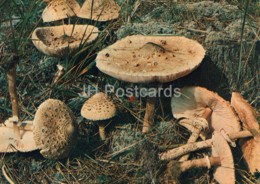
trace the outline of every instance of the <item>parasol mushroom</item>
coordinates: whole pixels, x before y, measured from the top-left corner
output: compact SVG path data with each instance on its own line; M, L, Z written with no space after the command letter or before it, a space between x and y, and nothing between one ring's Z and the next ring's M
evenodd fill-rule
M232 95L231 100L231 104L234 108L238 115L242 123L244 129L246 129L250 131L254 136L253 138L245 139L240 141L240 145L242 149L243 155L244 158L248 166L250 172L253 173L257 171L259 172L260 170L260 134L259 125L256 118L256 113L254 109L252 107L239 93L233 92Z
M89 19L99 21L101 22L108 21L115 19L116 19L119 17L119 13L121 9L114 0L86 0L77 15L77 16L81 18Z
M81 44L90 44L96 40L97 39L99 30L95 27L90 25L62 25L60 26L44 27L40 27L35 29L32 35L32 40L37 49L47 55L59 57L63 56L68 54L68 52L71 53L79 48Z
M77 139L77 125L75 121L75 118L70 109L62 102L58 100L52 99L48 99L40 105L35 115L34 122L34 126L33 135L37 148L40 149L40 153L46 158L51 159L61 159L67 157L71 151L74 146Z
M221 133L216 131L213 133L212 140L212 155L213 156L209 157L208 156L200 159L192 160L181 162L170 162L167 166L166 174L168 178L174 175L178 177L181 173L188 170L192 168L195 168L206 167L210 169L213 166L215 166L214 177L219 183L228 184L235 183L235 176L234 165L233 156L230 148L227 142L221 134ZM176 180L178 178L174 177L170 179Z
M116 115L116 107L112 101L102 92L100 92L94 95L86 101L82 107L81 111L81 115L85 118L96 122L98 124L99 128L99 132L101 140L105 140L106 136L105 132L105 128L107 123L107 120L110 119Z
M173 116L177 119L181 119L179 123L193 132L187 143L195 142L200 134L204 141L206 137L206 133L201 131L207 129L207 127L210 127L212 133L215 130L219 131L223 128L227 133L234 132L240 132L240 123L237 117L229 103L215 93L212 92L202 87L185 87L180 90L181 96L175 97L174 95L172 98L171 104ZM182 157L180 161L188 160L188 154L187 156ZM193 126L194 123L198 125Z
M205 51L199 43L193 40L184 37L172 36L149 36L135 35L133 36L129 36L121 40L99 52L96 61L98 69L104 73L115 78L126 82L139 83L149 83L149 87L153 85L152 83L159 84L173 81L190 73L200 65L205 54ZM142 133L147 133L150 129L153 123L153 118L155 109L156 97L147 95L146 111Z
M64 19L71 17L76 16L80 9L80 5L78 4L76 0L47 0L46 3L48 3L47 7L44 10L42 14L43 23L44 22L51 22L59 20Z

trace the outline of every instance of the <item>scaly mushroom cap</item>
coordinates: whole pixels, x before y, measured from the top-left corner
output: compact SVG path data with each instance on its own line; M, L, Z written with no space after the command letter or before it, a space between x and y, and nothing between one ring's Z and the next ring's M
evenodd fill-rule
M219 183L224 184L235 184L235 173L233 157L229 144L227 142L221 134L220 132L215 131L213 134L212 138L213 142L212 151L212 156L215 157L219 157L221 162L221 166L219 166L215 169L214 173L214 177Z
M21 139L20 140L16 140L16 135L13 128L11 127L5 127L4 125L0 125L0 152L5 153L15 152L19 151L20 152L27 152L31 151L36 150L38 149L33 138L33 132L31 131L20 130Z
M76 16L80 9L80 5L78 4L76 0L47 0L49 1L44 1L48 3L47 7L44 10L42 14L43 23L44 22L50 22L58 20L65 19L71 17Z
M119 13L121 9L114 0L86 0L83 5L78 14L76 15L79 17L93 20L100 21L109 21L115 19L116 19L119 17Z
M236 132L240 132L240 125L239 120L236 115L229 103L215 93L210 91L205 88L201 87L185 87L181 89L181 96L172 97L171 105L172 109L172 113L174 117L178 119L181 118L191 118L201 117L209 107L213 111L208 121L210 128L213 132L215 130L219 131L223 128L227 133Z
M240 140L240 144L242 149L243 155L244 158L247 163L249 169L251 173L253 173L257 171L260 171L260 140L259 131L260 133L259 127L258 120L257 122L256 116L257 116L255 111L252 107L239 93L233 92L232 95L231 100L231 104L237 113L241 121L244 128L250 130L253 134L255 133L256 134L254 138L244 139L245 140Z
M52 99L48 99L40 105L35 115L34 124L34 139L38 148L40 149L40 153L46 158L53 159L61 159L67 157L74 146L76 141L77 127L74 116L69 108L61 101Z
M169 82L189 74L198 67L205 55L205 50L198 42L184 37L174 36L149 36L136 35L132 36L129 36L121 40L99 52L96 61L98 69L107 74L113 77L123 81L136 83L163 82Z
M86 101L82 107L81 111L81 115L85 118L91 120L96 121L109 119L115 116L116 114L116 107L114 103L102 92L100 92L94 95Z
M96 40L98 36L98 28L95 27L90 25L63 25L59 26L45 27L40 27L35 29L32 35L32 40L37 49L47 55L59 57L68 54L68 52L71 53L79 48L81 44L90 44Z

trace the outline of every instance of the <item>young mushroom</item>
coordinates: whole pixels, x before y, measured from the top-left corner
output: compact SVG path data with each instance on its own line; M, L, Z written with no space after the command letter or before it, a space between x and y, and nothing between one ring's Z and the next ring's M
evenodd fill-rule
M227 142L221 134L221 133L216 131L213 133L212 140L212 156L210 157L205 157L200 159L192 160L181 162L171 162L171 163L167 165L166 175L167 177L177 175L177 176L183 172L188 170L192 168L206 167L209 169L213 166L215 166L214 177L215 180L222 184L228 184L235 183L235 176L234 165L233 156L230 148ZM175 180L178 178L173 178L171 179Z
M78 4L76 0L45 0L46 3L48 3L48 5L44 10L42 14L43 23L44 22L51 22L59 20L64 19L71 17L76 16L80 9L80 5Z
M98 124L99 128L99 133L101 140L105 140L106 139L105 128L108 123L108 121L106 120L110 119L116 115L116 107L114 103L102 92L100 92L94 95L86 101L82 107L81 111L81 115L85 118L96 122Z
M77 15L77 16L81 18L89 19L99 21L101 22L113 20L118 18L120 14L119 13L121 9L114 0L86 0Z
M181 119L179 123L193 132L187 143L195 142L200 134L204 141L206 137L206 133L201 131L210 128L211 132L215 130L219 130L224 129L227 133L234 132L240 132L240 123L230 104L218 95L202 87L197 87L185 87L180 90L181 96L173 96L171 102L172 112L173 116L177 119ZM183 161L187 160L189 155L186 155L179 160Z
M59 25L61 26L44 27L40 27L35 29L32 34L32 39L33 43L37 49L45 54L50 56L61 57L70 53L71 53L79 48L81 44L91 44L97 39L99 30L95 27L90 25Z
M232 95L231 100L231 104L237 113L243 125L243 128L248 130L252 133L254 137L252 138L244 139L240 141L240 145L242 149L243 155L244 158L248 166L250 172L253 173L258 171L259 173L260 169L260 133L259 124L256 118L256 113L254 109L252 107L239 93L233 92Z
M53 159L61 159L67 157L75 144L76 140L77 126L75 122L75 119L70 109L61 101L52 99L48 99L40 105L35 115L33 123L29 122L22 122L21 126L19 126L19 132L21 135L21 139L17 140L16 138L10 122L8 120L0 126L0 137L1 143L0 148L0 152L28 152L33 151L39 149L41 154L46 158Z
M104 73L122 81L136 83L148 83L150 87L154 86L158 87L159 84L173 81L190 73L200 65L205 54L205 51L199 43L193 40L184 37L174 36L149 36L136 35L132 36L129 36L121 40L99 52L96 61L98 69ZM156 97L154 95L147 95L146 109L143 127L142 133L147 133L150 129L153 123L153 118L155 109Z

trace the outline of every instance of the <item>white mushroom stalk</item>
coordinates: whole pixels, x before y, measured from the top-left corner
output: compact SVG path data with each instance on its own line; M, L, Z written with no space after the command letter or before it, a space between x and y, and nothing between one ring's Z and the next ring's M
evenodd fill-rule
M178 158L178 157L186 154L192 152L202 149L209 148L212 146L213 140L211 139L207 139L209 140L190 143L186 144L177 148L172 149L160 154L159 156L161 160L170 160ZM230 133L229 136L230 139L233 140L241 138L251 137L253 136L250 131L245 130L240 132Z

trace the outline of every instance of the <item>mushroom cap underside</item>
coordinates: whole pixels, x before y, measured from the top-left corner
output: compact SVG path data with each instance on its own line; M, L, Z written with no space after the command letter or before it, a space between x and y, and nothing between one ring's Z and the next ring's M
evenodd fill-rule
M86 101L82 107L81 111L81 115L85 118L90 120L97 121L109 119L115 116L116 114L116 107L112 100L109 99L107 95L102 92L99 92Z
M46 158L55 159L60 159L68 156L72 149L75 145L77 138L77 125L75 121L75 118L72 113L68 106L64 103L58 100L52 99L48 99L41 104L38 109L35 115L34 124L34 138L37 146L40 150L41 154Z
M20 130L21 139L20 140L16 140L16 135L13 128L7 127L3 125L0 125L0 142L1 140L0 148L0 152L4 153L17 152L17 151L22 152L28 152L33 151L38 149L33 138L33 133L32 131L28 131Z
M104 21L109 21L115 19L116 19L119 17L121 8L117 4L114 0L94 0L96 1L90 0L86 0L77 15L77 16L83 18L99 21L103 22Z
M91 44L97 39L99 30L95 27L90 25L60 25L62 26L43 27L39 27L34 30L32 36L32 40L37 49L47 55L59 57L59 56L63 56L76 50L80 47L81 44Z
M76 0L54 0L50 1L46 1L48 4L46 8L44 10L42 14L43 23L44 22L50 22L68 18L71 17L76 16L80 9L80 5L78 4Z
M233 156L229 145L225 139L220 132L216 131L213 134L212 138L213 142L212 151L212 156L214 157L218 157L220 158L221 166L216 167L214 173L214 177L219 183L224 184L235 184L235 172Z
M189 74L190 73L199 66L203 59L205 54L205 49L197 41L178 36L149 36L135 35L133 36L129 36L119 41L99 52L96 59L96 63L99 70L117 79L128 82L137 83L164 82L169 82Z
M202 87L194 86L187 87L181 88L181 96L173 96L171 103L172 113L174 117L178 119L181 118L191 118L202 117L208 107L212 110L211 116L209 118L209 126L212 131L216 130L219 131L223 129L228 133L235 132L239 132L241 128L239 120L235 113L230 104L217 94Z

